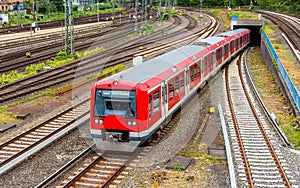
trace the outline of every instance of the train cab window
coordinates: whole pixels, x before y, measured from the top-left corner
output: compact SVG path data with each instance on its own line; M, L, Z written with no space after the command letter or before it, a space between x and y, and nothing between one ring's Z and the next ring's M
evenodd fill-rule
M180 76L180 91L184 90L184 75L183 72Z
M174 80L171 80L169 83L169 100L173 99L174 97Z
M112 90L106 90L96 89L94 107L94 116L103 116L114 115L118 115L122 116L126 118L135 118L136 116L136 95L135 91Z
M160 106L160 102L158 101L160 101L159 96L159 91L157 91L153 94L154 98L154 101L153 99L154 106L153 104L154 108L153 110L154 112L154 113L158 111L159 111Z
M152 115L152 95L150 95L149 98L149 103L148 107L149 113L149 117L153 116Z

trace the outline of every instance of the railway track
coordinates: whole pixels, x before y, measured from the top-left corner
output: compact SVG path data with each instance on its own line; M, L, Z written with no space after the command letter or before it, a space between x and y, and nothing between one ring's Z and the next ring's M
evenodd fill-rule
M66 165L37 186L37 188L49 186L64 187L121 187L123 182L135 168L146 166L148 165L147 160L153 156L153 153L158 153L157 150L162 150L167 148L166 144L174 144L174 138L183 148L183 143L188 143L193 140L194 137L199 134L198 131L203 131L200 127L200 121L195 125L188 122L180 124L181 118L186 118L191 112L190 108L194 109L192 113L198 114L199 108L197 101L201 94L207 90L207 87L204 87L199 94L189 101L184 108L174 114L172 120L163 128L158 131L159 133L147 140L132 153L128 153L103 151L97 151L98 155L91 155L85 163L81 163L77 170L66 174L72 174L66 177L63 175L66 173L67 169L71 169L75 162L72 161L70 164ZM189 127L190 135L184 135L182 140L178 139L178 134L182 134L187 127ZM94 146L92 146L83 152L86 153L92 151ZM55 182L60 176L64 176L65 178L59 182ZM168 161L173 156L172 154L165 157ZM84 154L79 154L80 157L76 157L76 160L80 160ZM181 150L179 146L174 150ZM165 152L169 152L173 149L169 148L170 151ZM166 161L158 161L159 163ZM174 154L177 153L173 151ZM53 182L57 183L52 184Z
M113 48L84 59L78 60L62 67L53 70L38 74L34 76L26 78L16 82L9 84L0 87L2 91L0 94L0 103L4 103L17 98L33 92L40 91L46 88L51 87L73 80L75 72L77 78L81 77L81 78L91 74L99 72L102 69L108 67L113 66L117 64L122 63L128 64L137 53L136 51L129 53L130 50L135 50L141 45L152 44L156 41L164 38L168 38L172 35L164 36L158 36L154 35L154 37L148 37L146 41L145 38L140 41L138 40L132 45L119 46L118 48ZM163 45L159 45L159 51L163 48L170 48L176 43L172 43L172 45L168 44ZM109 58L114 54L122 54L122 53L127 55L117 55L117 58L105 61L105 59ZM144 53L149 52L149 50L157 48L156 46L144 50ZM204 33L201 29L198 34L200 35ZM178 33L174 32L175 37ZM207 27L203 30L210 28L211 27ZM210 25L212 28L216 27ZM214 32L211 29L210 32ZM80 62L80 66L78 69L79 64Z
M32 135L27 136L24 132L24 136L20 136L20 141L18 141L19 136L15 138L8 142L1 145L1 151L3 151L4 155L2 156L3 160L1 164L1 173L5 172L8 169L12 167L16 164L23 160L27 157L32 154L33 150L38 151L38 149L34 149L36 144L41 142L42 145L48 145L43 142L45 141L39 141L45 137L50 137L43 134L47 134L42 131L44 129L50 131L52 126L56 127L57 126L62 126L63 122L67 123L65 124L69 124L69 123L65 121L65 116L60 116L62 117L58 117L58 120L47 120L43 126L47 126L45 127L47 128L39 128L39 126L37 126L33 129L27 132L33 132ZM72 122L77 121L71 118L76 115L80 115L81 114L77 112L76 111L74 115L65 112L61 114L66 114L66 118L70 120L67 120ZM77 107L80 109L84 108L84 117L86 113L88 113L87 109L88 109L87 105L81 105ZM17 143L19 142L28 144L24 147L23 145L16 145L13 143ZM21 151L15 151L14 147L19 148L26 148ZM7 156L6 152L7 153L11 153L11 156ZM45 77L43 81L43 83L47 81ZM31 140L33 140L32 143L26 143L30 141ZM13 144L13 148L9 147ZM65 74L60 76L65 77ZM57 128L60 129L64 129L62 128ZM56 135L55 138L57 138ZM15 142L13 141L16 140ZM28 147L26 146L29 145Z
M26 47L20 50L13 52L8 52L0 56L0 74L11 72L9 71L17 70L20 72L24 72L26 66L33 64L39 63L55 57L60 50L61 52L64 41L61 36L60 39L51 39L51 42L45 42L45 40L39 40L42 44L37 45L30 50ZM132 33L132 28L129 27L125 28L121 25L112 25L109 27L107 27L100 30L89 30L83 31L86 33L79 34L79 33L75 37L75 41L74 48L78 51L82 51L88 49L92 46L105 46L105 42L106 43L113 40L118 40L123 37L131 33ZM31 58L24 57L27 51L31 51ZM103 39L104 35L110 34L115 33L112 37ZM119 30L123 30L124 33L118 34ZM101 40L98 40L100 36Z
M238 177L238 187L291 187L296 182L278 146L278 138L276 134L265 119L265 115L260 112L259 108L250 92L245 79L244 81L245 75L241 68L242 55L239 55L238 66L232 62L226 69L226 88L229 106L227 110L233 120L228 121L233 155L235 163L235 171Z
M38 63L43 62L56 56L57 54L62 48L63 41L61 37L57 41L56 39L52 42L44 43L44 40L39 40L42 44L33 48L32 50L28 50L28 48L14 52L8 52L0 56L0 74L11 72L9 71L17 70L20 72L24 72L26 66ZM78 37L75 36L75 42L74 46L77 51L81 51L97 46L107 47L106 43L111 43L111 41L119 41L126 37L133 32L132 28L134 23L130 23L126 25L115 24L108 27L104 28L99 31L90 29L85 31L86 33L78 34L77 33ZM165 28L165 29L169 30L178 25L178 18L173 25ZM31 58L26 58L24 54L28 51L32 51ZM161 31L156 31L153 35L158 33ZM140 26L141 22L138 23Z
M285 34L289 40L293 45L296 50L300 53L300 20L298 19L293 19L292 17L283 15L281 14L265 11L257 11L257 12L262 14L272 21L274 23L279 26L282 32L285 33Z
M20 32L18 29L19 29L17 26L13 26L5 27L0 28L0 34L17 33L26 31L30 31L31 27L31 25L29 24L23 24L23 27L20 28ZM51 28L60 27L63 25L64 25L64 19L60 20L48 21L43 22L39 22L38 25L41 29L47 29ZM89 23L93 23L98 21L98 19L97 15L91 15L89 16L82 17L76 18L74 18L74 25L77 25ZM102 21L107 21L107 18L111 18L113 14L111 13L113 12L108 12L110 13L101 14L99 21L104 22ZM127 7L125 7L125 10L119 11L115 13L117 15L122 14L120 13L125 12L129 14L131 13L132 15L134 12L134 10Z
M89 113L89 100L85 100L77 104L47 120L41 123L26 131L6 142L0 145L0 174L5 172L28 157L58 138L78 125L78 123L86 120L81 120L87 117Z

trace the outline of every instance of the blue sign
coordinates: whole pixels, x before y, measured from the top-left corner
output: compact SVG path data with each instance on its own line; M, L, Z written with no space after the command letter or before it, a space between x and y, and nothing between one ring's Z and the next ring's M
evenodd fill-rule
M238 20L238 15L232 15L231 20Z

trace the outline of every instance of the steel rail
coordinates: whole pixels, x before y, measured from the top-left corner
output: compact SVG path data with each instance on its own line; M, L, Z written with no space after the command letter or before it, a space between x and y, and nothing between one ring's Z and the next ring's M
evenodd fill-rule
M249 105L254 116L256 120L260 130L268 146L269 150L272 155L273 159L274 159L277 166L286 185L286 186L290 188L291 186L291 185L287 176L278 158L276 153L266 132L263 127L263 125L259 118L254 106L252 102L251 101L249 94L246 88L246 85L243 79L242 75L241 62L241 57L242 57L241 55L238 61L238 67L240 80L242 84L243 89Z
M227 97L230 109L230 111L232 119L234 125L235 131L238 141L238 142L242 156L243 162L245 166L245 170L247 177L248 183L251 188L254 188L254 184L251 172L250 167L248 163L246 153L243 144L243 140L242 142L241 136L238 125L233 108L233 103L231 97L229 83L228 64L225 69L226 87ZM242 57L242 55L239 55L239 62Z

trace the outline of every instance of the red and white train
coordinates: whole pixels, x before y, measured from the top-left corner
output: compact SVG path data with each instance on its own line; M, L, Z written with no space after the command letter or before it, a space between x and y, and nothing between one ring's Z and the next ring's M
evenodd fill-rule
M139 144L150 136L158 129L166 125L173 113L196 92L198 88L217 72L227 62L250 43L250 30L246 29L237 29L204 39L182 47L150 60L146 62L119 73L106 78L95 83L91 90L90 117L90 127L91 135L98 148L104 150L133 151Z

